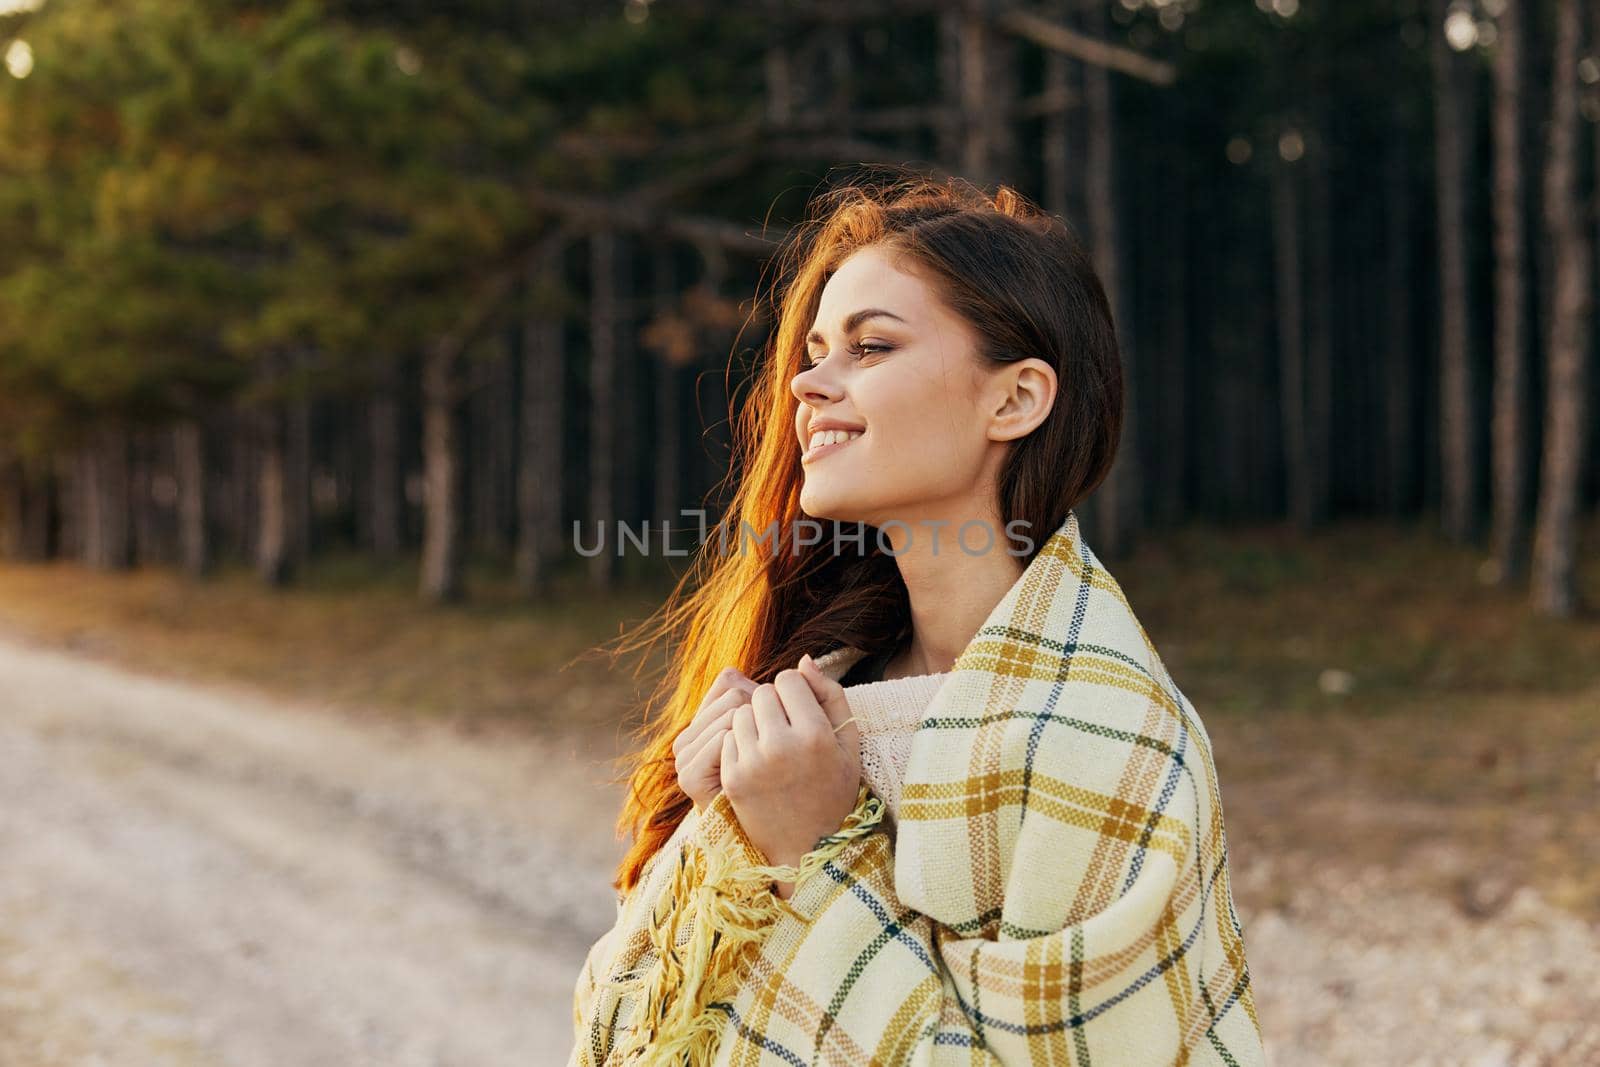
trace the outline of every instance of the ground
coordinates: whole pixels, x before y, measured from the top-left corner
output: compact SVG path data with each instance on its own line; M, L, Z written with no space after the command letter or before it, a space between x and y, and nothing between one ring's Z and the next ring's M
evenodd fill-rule
M615 915L605 872L620 850L601 825L608 802L586 774L588 752L579 743L380 716L359 716L225 688L151 678L54 650L0 641L0 857L0 1063L22 1067L189 1067L526 1065L562 1062L570 1044L571 984L589 944Z
M0 1057L8 1066L559 1065L568 1052L570 991L585 950L611 923L619 787L610 780L638 687L627 670L574 656L659 593L528 612L507 603L424 610L403 590L336 582L265 594L238 576L196 586L154 571L109 577L61 565L0 571ZM1210 733L1221 783L1233 886L1272 1064L1572 1067L1600 1062L1600 830L1600 623L1534 621L1516 596L1479 583L1470 555L1360 529L1305 548L1190 534L1112 567Z

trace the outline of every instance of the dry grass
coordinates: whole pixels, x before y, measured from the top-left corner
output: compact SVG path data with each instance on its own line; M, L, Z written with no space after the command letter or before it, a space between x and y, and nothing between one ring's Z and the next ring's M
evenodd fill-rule
M0 565L0 627L15 635L148 670L200 680L243 683L274 693L354 707L456 719L514 719L557 730L617 720L617 709L639 704L649 673L634 654L614 662L596 647L641 621L665 595L659 584L606 598L567 588L541 605L521 602L504 583L479 577L469 584L470 601L456 606L429 606L416 599L413 570L374 571L368 563L347 559L320 562L293 588L274 591L262 587L247 570L231 569L198 583L163 569L143 568L117 576L93 572L76 564Z
M1350 522L1308 538L1270 529L1231 533L1195 526L1141 547L1130 560L1109 563L1175 677L1200 710L1214 741L1234 857L1268 854L1315 880L1366 864L1379 865L1450 898L1470 914L1498 908L1518 884L1537 885L1553 902L1600 920L1600 834L1593 815L1600 798L1600 617L1558 621L1535 616L1523 589L1501 590L1487 583L1481 552L1448 545L1430 531ZM1582 584L1588 605L1600 603L1600 527L1591 527ZM1321 685L1327 670L1348 672L1348 686Z
M1428 700L1451 702L1493 694L1577 694L1600 682L1600 617L1556 621L1533 614L1523 586L1509 592L1484 583L1481 552L1447 544L1429 530L1349 521L1307 538L1276 527L1231 532L1198 525L1149 541L1128 560L1108 562L1175 677L1204 712L1326 710L1371 717ZM1588 604L1600 606L1600 524L1590 529L1588 563L1581 576ZM1318 680L1329 669L1350 672L1354 685L1348 695L1324 692Z

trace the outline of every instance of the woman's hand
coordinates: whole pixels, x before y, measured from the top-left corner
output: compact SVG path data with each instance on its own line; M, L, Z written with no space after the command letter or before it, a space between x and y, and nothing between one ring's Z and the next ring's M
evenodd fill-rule
M679 787L693 800L694 809L698 811L720 791L720 764L723 748L723 738L731 723L734 709L747 701L757 683L733 667L728 665L717 675L702 701L693 720L673 741Z
M838 830L854 807L861 781L859 734L840 684L827 676L806 654L798 668L779 672L772 683L757 686L746 701L735 706L730 729L722 736L721 783L745 833L773 865L797 865L822 837ZM778 883L778 895L786 899L792 891L792 883Z

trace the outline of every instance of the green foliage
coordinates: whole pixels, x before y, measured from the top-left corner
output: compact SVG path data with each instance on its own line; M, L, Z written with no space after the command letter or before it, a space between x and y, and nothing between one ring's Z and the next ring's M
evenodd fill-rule
M25 38L36 60L28 75L0 80L0 436L44 441L97 414L158 419L219 402L267 402L291 389L359 387L363 375L456 327L477 297L516 264L546 223L527 204L530 184L596 191L659 175L671 135L748 113L760 85L760 67L746 60L764 27L749 18L626 20L619 5L560 14L493 2L444 6L350 0L51 0L36 12L0 23L0 39ZM619 155L565 150L563 131L648 140L645 152ZM308 381L289 382L281 354L290 349L313 354Z
M657 4L642 22L626 18L622 3L537 5L486 0L437 5L397 0L49 0L37 12L0 20L0 44L25 37L35 58L27 77L0 76L0 387L7 389L0 435L35 434L93 412L161 416L244 396L271 399L283 349L314 352L312 387L354 386L379 358L396 358L453 329L549 223L528 206L530 185L600 192L695 172L741 146L693 136L761 115L764 49L773 38L821 32L816 24L705 6L698 15ZM1369 170L1392 110L1408 106L1411 127L1426 131L1425 15L1418 3L1305 4L1290 18L1267 13L1253 0L1184 0L1180 27L1165 25L1181 5L1111 4L1110 38L1178 64L1178 90L1119 79L1123 174L1159 175L1181 166L1220 231L1249 231L1260 214L1261 172L1274 165L1281 126L1333 113L1345 129L1345 174ZM902 16L862 20L850 58L850 94L865 107L932 101L939 91L936 21ZM682 209L735 218L780 217L827 168L768 161L679 201ZM1249 164L1229 163L1223 146L1241 136L1255 146ZM1231 319L1214 325L1220 343L1251 346L1253 334L1227 341Z
M552 141L551 110L527 89L531 56L504 39L485 39L463 26L450 38L412 41L389 29L342 21L316 0L273 5L157 0L53 0L22 26L36 62L26 78L0 77L0 347L8 436L102 412L158 418L253 387L279 349L310 345L328 377L339 376L340 362L378 347L397 353L451 324L469 295L535 228L517 187Z

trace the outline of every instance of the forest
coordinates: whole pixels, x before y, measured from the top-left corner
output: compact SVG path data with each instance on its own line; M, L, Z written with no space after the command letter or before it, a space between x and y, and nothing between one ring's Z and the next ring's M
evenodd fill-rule
M1146 536L1191 520L1285 523L1306 532L1352 516L1428 526L1483 553L1487 575L1555 617L1578 613L1582 528L1600 500L1594 315L1600 224L1600 6L1580 0L811 0L570 2L366 0L4 0L0 24L0 558L71 559L108 572L154 564L199 577L248 566L269 586L291 584L315 556L346 552L414 568L417 597L439 602L467 599L470 562L541 598L564 573L598 589L629 581L640 563L573 551L575 526L693 524L727 489L742 388L767 339L769 260L813 194L880 164L1013 188L1062 217L1091 248L1114 308L1131 392L1116 470L1082 509L1098 551L1115 558Z

